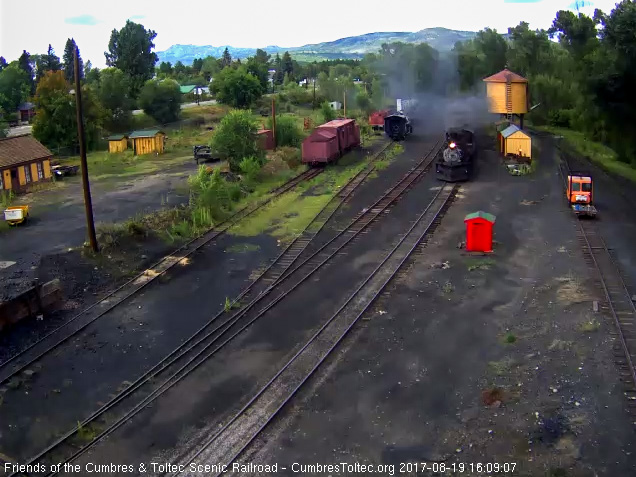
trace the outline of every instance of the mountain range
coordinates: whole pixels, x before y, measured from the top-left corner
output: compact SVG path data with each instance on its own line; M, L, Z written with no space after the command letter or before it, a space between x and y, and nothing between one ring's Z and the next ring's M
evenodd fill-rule
M452 49L456 42L475 38L476 32L453 30L438 27L424 29L417 32L377 32L344 38L333 41L294 47L267 46L262 48L270 54L283 53L288 50L297 61L309 61L327 59L352 58L361 58L367 53L378 51L383 43L397 42L412 43L427 43L434 48L440 51L448 51ZM194 59L209 56L220 58L227 47L232 57L242 59L254 55L256 48L236 48L229 45L215 46L182 45L176 44L164 51L157 52L160 62L165 61L174 64L179 61L187 65L191 64Z

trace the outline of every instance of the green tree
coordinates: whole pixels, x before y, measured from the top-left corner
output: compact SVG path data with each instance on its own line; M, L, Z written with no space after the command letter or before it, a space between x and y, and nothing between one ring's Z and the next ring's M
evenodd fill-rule
M172 74L173 70L172 66L170 62L161 62L159 68L159 72L166 76L166 77Z
M77 127L75 109L75 97L69 93L69 86L62 71L48 71L38 84L34 100L36 107L36 114L33 126L33 136L50 148L65 147L77 148ZM91 150L96 146L101 130L104 113L91 88L84 85L82 89L82 97L87 147Z
M276 143L277 147L282 147L286 146L293 147L300 147L303 137L301 128L295 116L289 115L276 115ZM266 125L267 129L273 129L272 117L268 117Z
M6 112L11 113L15 112L20 104L26 100L30 94L30 85L28 75L20 68L17 65L13 64L5 68L0 73L0 109Z
M34 72L33 67L31 56L25 49L22 54L18 60L18 65L21 70L25 72L27 78L29 89L29 93L30 95L34 94L35 90Z
M155 45L153 41L157 35L153 30L146 30L143 25L127 20L125 25L120 31L112 30L107 52L105 52L107 66L115 67L123 71L129 80L129 93L131 98L136 99L147 81L153 77L155 65L158 60L156 53L152 51Z
M281 62L282 69L283 75L283 79L285 74L289 75L290 80L294 80L295 76L294 75L294 66L292 58L287 50L283 55Z
M100 80L98 91L98 98L104 108L106 113L105 126L109 131L116 132L120 132L125 131L130 128L132 120L132 102L128 95L129 89L128 78L122 71L115 68L107 68L101 71Z
M274 76L274 84L277 85L282 85L284 80L284 73L285 73L280 55L277 52L274 62L275 75Z
M174 73L177 75L181 75L185 73L186 73L186 68L184 64L180 61L177 61L174 66Z
M208 83L210 82L213 76L220 71L219 65L217 59L211 56L207 56L203 61L200 73L201 73Z
M325 101L321 105L321 112L323 116L324 122L328 122L335 119L336 117L336 113L331 107L329 103Z
M240 172L240 164L243 159L247 157L256 157L260 159L263 157L263 152L258 145L257 140L257 131L258 127L250 111L238 110L232 110L222 120L215 132L210 144L211 148L228 160L231 170L235 172Z
M230 68L223 69L215 78L211 85L211 91L219 102L229 105L236 108L246 108L250 106L262 96L262 88L258 79L247 71L247 67L243 66L236 69Z
M151 80L146 83L141 92L139 98L139 103L144 112L157 121L162 124L170 123L175 121L179 118L181 101L181 94L179 86L177 82L170 79L159 81Z
M221 58L222 66L224 68L231 66L232 62L232 58L230 53L228 47L226 47Z
M364 91L362 91L357 94L356 99L356 103L359 108L365 113L370 113L373 108L371 102L369 95Z
M63 57L63 63L64 75L69 84L74 84L74 51L77 46L73 38L69 38L66 42ZM80 75L80 80L83 79L83 61L80 54L78 55L78 59Z
M5 68L9 65L8 64L4 57L0 56L0 72Z
M192 68L193 74L194 74L198 75L201 71L203 64L203 59L199 59L201 58L197 59L194 59L192 64Z
M263 49L257 49L255 55L247 59L247 71L257 78L261 85L263 92L267 91L269 83L269 68L270 56Z

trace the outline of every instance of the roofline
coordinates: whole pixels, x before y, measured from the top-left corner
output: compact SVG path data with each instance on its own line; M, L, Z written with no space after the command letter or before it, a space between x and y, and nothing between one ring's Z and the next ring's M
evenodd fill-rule
M8 165L0 165L0 170L4 170L22 166L39 160L50 159L53 157L53 153L49 156L44 156L27 160L12 164Z

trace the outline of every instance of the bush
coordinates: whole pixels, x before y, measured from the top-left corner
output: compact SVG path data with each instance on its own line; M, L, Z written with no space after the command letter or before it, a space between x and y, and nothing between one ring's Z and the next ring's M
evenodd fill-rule
M301 163L301 154L299 148L287 147L280 147L274 152L270 153L270 162L277 160L285 162L291 169L298 167Z
M246 157L240 162L239 166L241 173L243 177L243 181L246 187L251 190L253 186L257 180L262 167L262 162L256 157Z
M303 138L303 133L295 117L291 116L277 115L276 120L276 143L277 147L282 147L286 146L295 147L299 147ZM271 116L267 120L267 128L272 130L273 124Z
M328 122L335 119L336 117L336 113L331 107L328 102L324 101L321 105L321 111L325 122Z
M180 112L181 95L179 86L174 80L166 80L162 81L150 80L144 86L140 94L139 103L146 114L162 124L174 122L179 118Z
M356 99L356 103L361 110L366 114L370 113L372 109L371 100L369 96L365 91L362 91L357 94Z
M213 150L228 160L231 170L236 173L240 171L239 165L243 158L252 156L261 159L264 155L257 143L257 125L249 111L233 110L228 113L222 120L211 140L210 145Z
M257 78L247 71L245 67L237 68L225 68L217 75L211 85L211 91L219 102L237 108L247 108L261 97L262 91L261 84Z
M307 89L302 87L295 83L293 83L288 85L285 89L286 97L289 102L295 105L300 105L311 104L313 99L313 93Z
M197 174L189 178L190 192L190 201L192 208L192 218L195 228L209 227L215 221L223 220L233 208L233 204L241 195L240 185L236 183L229 183L221 176L218 168L210 175L205 166L200 166Z

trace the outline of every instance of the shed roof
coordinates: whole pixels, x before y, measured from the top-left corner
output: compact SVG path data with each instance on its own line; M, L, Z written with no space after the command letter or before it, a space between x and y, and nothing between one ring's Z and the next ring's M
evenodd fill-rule
M46 147L30 135L17 136L0 139L0 167L4 167L16 165L40 159L48 158L53 155Z
M464 220L466 221L478 218L481 218L486 220L492 223L495 223L497 217L489 213L481 211L479 211L466 215L466 216Z
M512 83L526 83L529 81L520 75L511 71L507 69L505 69L497 73L482 80L485 82L489 82L506 83L509 77Z
M142 138L153 137L160 133L163 134L162 130L156 130L150 130L134 131L127 137L132 138Z
M502 131L501 130L501 135L505 138L509 137L509 136L518 131L520 131L520 129L515 125L513 124L509 126Z
M257 135L265 134L271 132L271 129L261 129L257 131Z
M192 92L196 87L196 85L183 85L185 86L180 86L180 92L184 94L186 94Z
M127 135L123 134L116 134L108 137L107 138L108 141L119 141L127 137Z

